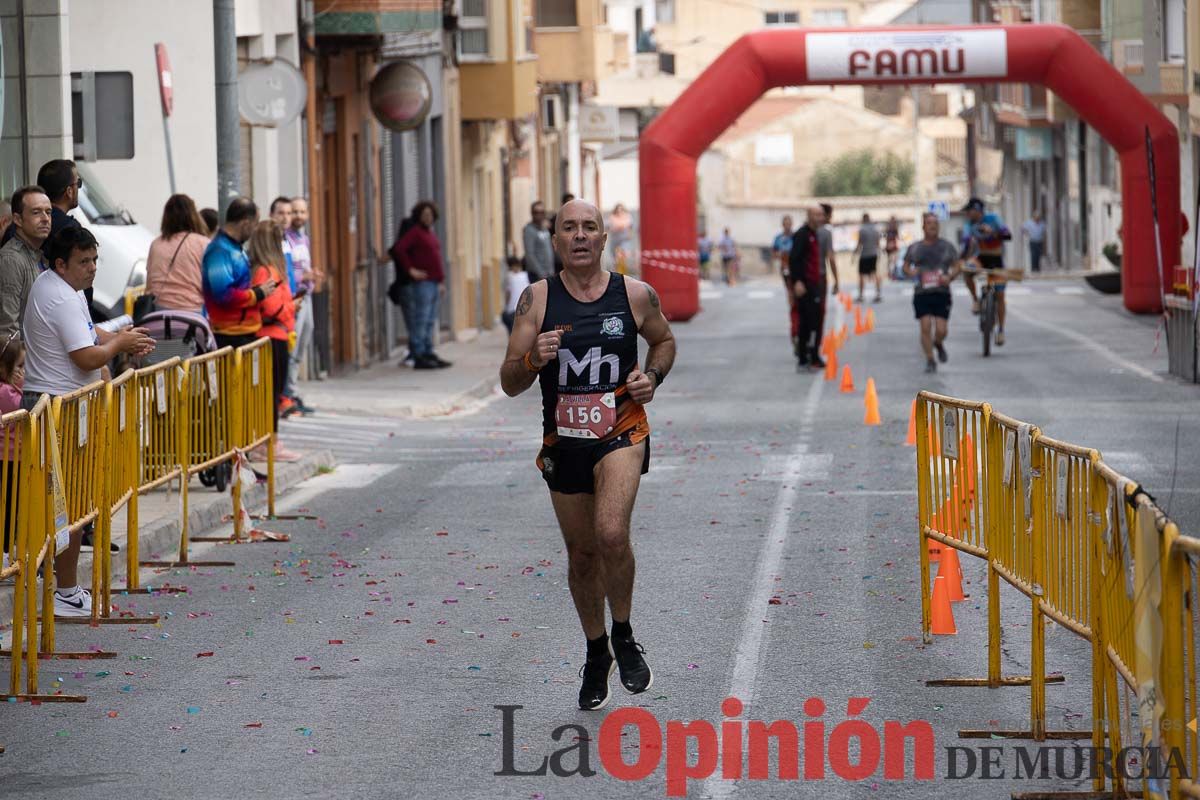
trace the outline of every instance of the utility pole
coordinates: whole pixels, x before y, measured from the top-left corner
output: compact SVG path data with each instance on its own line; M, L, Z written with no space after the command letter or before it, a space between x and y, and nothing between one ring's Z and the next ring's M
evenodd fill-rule
M237 48L234 0L213 0L217 155L218 177L218 200L220 216L222 221L231 200L239 194L240 176L239 116L237 88Z

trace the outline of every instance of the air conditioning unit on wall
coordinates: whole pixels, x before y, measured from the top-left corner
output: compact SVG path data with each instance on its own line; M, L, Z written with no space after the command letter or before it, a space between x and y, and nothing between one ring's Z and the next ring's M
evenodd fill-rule
M557 94L547 94L542 96L541 111L542 129L549 131L560 131L565 129L565 119L563 105L561 96Z

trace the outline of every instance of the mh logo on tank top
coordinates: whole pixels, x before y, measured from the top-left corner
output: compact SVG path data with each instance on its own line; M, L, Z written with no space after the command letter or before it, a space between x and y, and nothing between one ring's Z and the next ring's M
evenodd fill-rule
M543 397L544 436L553 436L564 446L583 446L618 434L631 413L629 398L622 388L637 361L637 331L622 275L610 275L606 290L595 300L581 301L572 296L558 277L549 280L546 311L541 331L562 330L563 334L556 357L540 374Z
M599 439L613 430L616 420L616 403L614 391L571 391L571 377L587 380L587 388L592 389L617 385L620 374L620 360L616 354L604 354L601 346L592 346L580 359L566 347L558 350L559 372L559 391L555 414L557 432L560 436L583 439ZM602 370L607 371L607 381L602 381Z

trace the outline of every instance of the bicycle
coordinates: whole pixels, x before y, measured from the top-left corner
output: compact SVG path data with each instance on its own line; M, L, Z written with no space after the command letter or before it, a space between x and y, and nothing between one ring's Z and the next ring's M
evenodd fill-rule
M963 266L963 274L985 274L987 279L985 285L980 289L979 304L980 308L979 317L980 330L982 334L983 356L989 358L992 345L992 335L996 322L997 302L995 285L1011 281L1021 281L1025 271L1016 269L984 269L973 259Z

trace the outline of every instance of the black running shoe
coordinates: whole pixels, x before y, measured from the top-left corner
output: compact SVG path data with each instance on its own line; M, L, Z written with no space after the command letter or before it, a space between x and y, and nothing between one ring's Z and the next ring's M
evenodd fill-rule
M610 697L609 679L616 668L616 662L611 653L604 653L595 658L588 658L580 669L578 674L583 680L578 699L580 710L599 710L606 705Z
M825 369L826 363L819 355L814 353L811 356L809 360L809 366L814 369Z
M645 649L631 637L627 639L617 638L610 638L610 648L614 656L619 669L621 682L625 689L632 694L642 693L651 687L653 680L653 673L643 657Z
M926 362L925 371L927 373L936 373L937 369L937 364L934 360L930 359Z
M948 360L948 355L943 344L941 343L935 343L935 347L937 352L938 360L942 363L946 363Z

